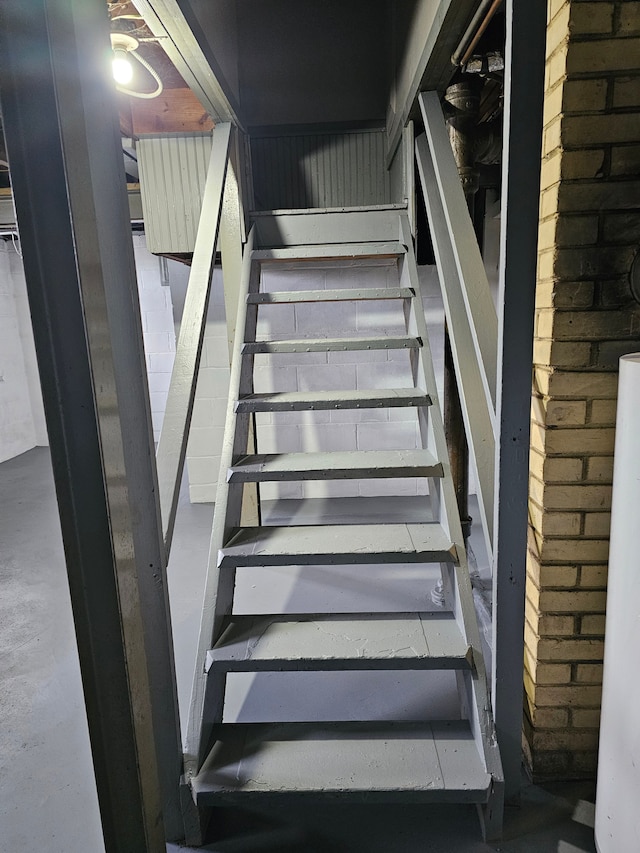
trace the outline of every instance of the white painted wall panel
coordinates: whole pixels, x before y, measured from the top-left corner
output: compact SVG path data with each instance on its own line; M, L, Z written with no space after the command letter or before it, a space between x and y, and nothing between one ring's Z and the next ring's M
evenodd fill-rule
M185 136L142 137L137 144L137 151L147 247L151 253L186 253L193 252L202 203L202 196L212 144L212 134L201 134Z
M367 206L391 203L389 175L386 169L386 134L382 129L346 133L327 133L253 137L251 141L251 150L256 208L261 210Z

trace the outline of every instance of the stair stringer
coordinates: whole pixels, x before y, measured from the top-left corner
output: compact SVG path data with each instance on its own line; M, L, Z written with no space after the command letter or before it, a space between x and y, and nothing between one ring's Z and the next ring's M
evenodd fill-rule
M461 631L473 650L474 666L471 671L457 673L463 713L469 720L479 753L484 757L485 765L493 780L493 787L488 803L479 808L485 836L490 839L500 834L502 826L504 778L496 736L485 665L466 556L466 552L451 473L442 416L422 303L420 284L409 223L406 215L399 215L400 242L404 245L405 255L399 260L400 286L413 288L417 296L412 300L407 330L423 340L423 347L417 350L413 361L415 384L425 390L431 397L432 403L428 410L419 410L419 422L423 444L443 465L444 475L441 479L428 481L434 515L448 533L459 557L455 564L442 563L441 567L446 604L452 610Z
M247 295L259 291L260 265L252 257L255 241L255 228L251 228L244 251L235 338L229 385L230 389L221 457L220 475L218 482L203 601L203 605L190 703L185 749L185 771L188 778L199 771L207 752L213 727L222 720L226 675L219 673L209 679L206 670L206 654L219 635L224 617L232 611L235 580L235 568L219 568L219 552L233 527L240 522L243 504L243 483L228 483L226 473L233 465L233 459L246 453L253 416L249 413L237 413L236 395L253 392L253 355L242 356L243 341L254 338L257 321L257 304L248 304Z

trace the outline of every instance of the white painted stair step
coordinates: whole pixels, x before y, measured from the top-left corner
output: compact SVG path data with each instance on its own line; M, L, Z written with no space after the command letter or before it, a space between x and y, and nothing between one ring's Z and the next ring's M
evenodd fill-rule
M358 409L396 407L410 407L427 406L432 403L429 395L417 388L387 389L335 391L292 392L278 392L244 395L234 404L238 413L270 411L319 410L336 409Z
M431 522L420 524L398 524L354 525L350 524L282 527L272 526L236 528L225 545L218 551L218 564L221 568L286 565L345 565L383 563L399 563L456 562L457 551L440 524Z
M341 351L392 350L403 349L417 349L423 345L422 339L410 336L380 336L382 337L338 338L315 338L280 340L270 340L252 341L243 343L241 350L243 355L250 354L277 353L295 353Z
M373 451L340 451L330 452L247 455L239 458L229 470L227 478L228 482L255 482L311 480L360 479L388 477L443 477L443 467L428 450L401 450Z
M325 260L339 260L348 261L355 258L394 258L403 255L406 250L405 246L397 241L370 241L366 242L326 243L269 248L267 247L253 250L252 259L259 262L278 261L290 262Z
M247 296L247 304L255 304L262 305L286 303L305 303L343 301L387 300L398 299L409 299L415 297L415 290L411 288L398 288L360 287L362 288L297 291L279 291L251 293Z
M493 783L479 754L467 721L448 721L437 723L387 722L255 724L225 724L214 729L218 740L191 786L199 806L261 799L270 795L326 795L370 802L386 802L398 799L403 802L486 802Z
M350 614L324 613L293 615L230 616L219 640L207 656L207 671L242 672L273 671L308 671L470 669L472 665L472 650L465 641L452 613L362 613Z

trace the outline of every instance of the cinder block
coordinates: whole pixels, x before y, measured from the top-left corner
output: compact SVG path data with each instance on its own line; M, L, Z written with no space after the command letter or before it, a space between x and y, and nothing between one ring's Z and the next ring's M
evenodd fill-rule
M287 367L277 368L273 366L266 366L254 368L254 389L255 393L266 393L290 391L298 390L298 375L295 367Z
M396 300L385 300L380 302L372 301L365 301L357 303L357 329L362 333L399 334L404 334L406 330L406 324L401 301Z
M356 302L322 302L320 303L299 303L294 306L295 314L296 332L298 336L309 336L316 335L320 337L327 336L346 337L357 329L356 308Z
M303 497L313 499L352 497L359 497L359 485L357 480L342 480L340 481L329 481L325 482L313 481L308 481L303 484Z
M166 408L167 394L166 392L162 392L158 393L150 393L150 400L151 410L154 412L160 412L164 414L165 408Z
M304 366L300 365L297 369L297 386L299 391L347 390L355 390L356 386L356 365L342 365L337 368L332 365L312 365Z
M173 332L174 328L173 319L172 315L168 312L166 308L154 310L147 310L143 312L142 317L143 330L146 332Z
M217 484L220 467L220 457L193 457L187 459L189 482L192 485L210 485Z
M222 450L222 446L224 435L224 428L211 426L192 426L189 435L187 453L188 457L220 457Z
M357 409L351 410L345 409L331 410L330 415L330 419L331 423L347 423L351 424L368 423L388 423L390 410L382 408L375 409Z
M362 450L391 450L414 449L419 446L417 427L411 423L395 422L397 423L381 424L362 423L357 425L357 449Z
M168 392L171 378L171 373L154 373L156 372L148 374L148 384L150 393L164 393Z
M148 357L149 367L149 373L164 373L171 374L173 367L175 357L174 353L164 352L166 353L150 353Z
M277 424L262 425L256 430L257 434L257 445L259 453L285 453L302 451L300 432L299 426L285 426Z
M149 354L175 353L175 337L167 331L161 332L148 332L144 334L144 344L145 352Z
M394 361L374 364L360 364L356 366L357 376L357 388L361 390L372 389L387 389L410 388L415 386L408 364Z
M357 449L356 438L356 424L327 424L317 431L303 430L300 438L302 451L309 452L336 451L349 451Z
M198 377L197 384L197 397L202 397L225 401L222 407L226 412L226 401L228 397L229 389L230 372L228 368L220 367L215 368L207 367L201 367Z
M216 491L216 484L209 484L205 485L189 485L189 494L191 503L215 503Z
M290 337L295 337L295 330L296 328L294 306L289 304L275 304L266 306L260 308L258 312L258 320L257 325L256 338L260 340L265 340Z
M276 426L291 426L298 425L311 430L315 430L321 427L322 424L328 424L331 420L332 410L322 410L314 411L308 410L304 411L280 412L275 412L271 413L271 422Z
M377 496L413 496L417 495L417 478L376 478L374 479L367 479L359 481L359 494L364 497Z
M262 265L261 289L265 292L271 292L285 290L294 291L325 290L325 270L315 268L310 265L297 269L274 268L271 264Z

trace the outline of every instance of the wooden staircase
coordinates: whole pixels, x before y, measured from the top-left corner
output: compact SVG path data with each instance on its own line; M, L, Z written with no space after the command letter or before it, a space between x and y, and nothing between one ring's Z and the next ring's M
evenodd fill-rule
M329 797L364 802L477 803L487 838L499 834L502 817L502 775L464 546L451 477L409 225L404 210L391 210L380 216L374 211L358 211L357 228L344 230L344 213L324 213L326 229L307 228L311 241L264 246L265 227L253 226L246 248L226 428L187 741L187 781L198 809L267 801L271 798ZM414 671L429 690L428 671L455 671L460 714L449 720L348 719L338 706L333 720L241 723L225 721L225 686L229 673L370 671ZM425 610L429 589L413 612L268 614L241 615L234 612L235 573L262 567L335 566L369 566L387 564L391 572L400 564L437 564L442 582L444 606ZM249 517L248 505L262 483L410 477L427 478L431 519L421 523L300 524L273 526ZM416 412L422 448L325 452L258 453L255 442L255 413L410 407ZM411 388L254 393L254 361L257 354L382 350L408 349ZM363 258L391 258L397 269L399 286L265 292L261 287L261 269L273 260L299 262L315 258L343 259L346 265ZM259 312L268 312L273 304L334 304L336 321L323 337L270 340L257 339ZM404 309L405 335L340 337L341 304L368 300L399 300Z

